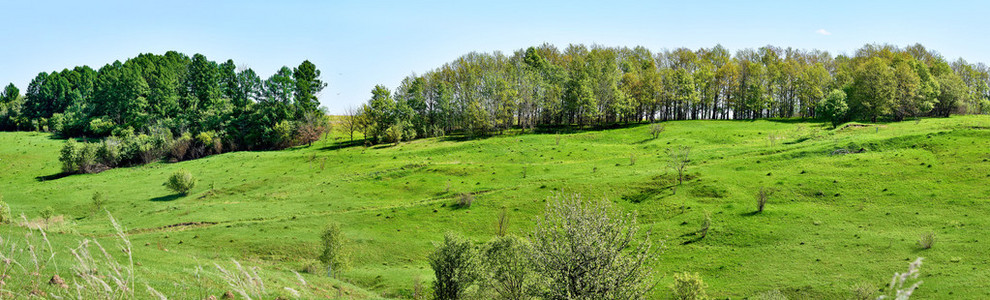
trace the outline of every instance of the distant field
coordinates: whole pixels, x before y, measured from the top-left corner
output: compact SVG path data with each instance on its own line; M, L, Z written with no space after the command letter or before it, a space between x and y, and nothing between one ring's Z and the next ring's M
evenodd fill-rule
M59 178L58 152L63 142L40 133L0 133L0 193L15 213L34 219L48 205L67 220L53 235L57 250L75 246L81 235L112 243L112 230L105 215L91 212L90 199L96 190L106 194L107 208L131 234L139 279L175 298L198 298L203 289L214 295L223 294L212 263L230 265L230 259L261 268L272 295L283 293L281 286L296 286L296 272L315 262L319 232L327 222L339 222L348 238L353 267L342 275L343 282L324 278L320 269L303 277L314 287L307 295L317 297L337 296L336 287L345 287L345 298L408 297L417 278L428 283L433 278L425 257L446 231L458 231L480 243L494 237L496 217L504 206L510 213L510 233L525 236L553 192L579 193L587 197L606 197L625 210L637 211L640 219L666 247L658 261L656 298L666 299L672 273L686 271L700 273L714 298L743 298L768 290L779 290L790 298L850 298L852 286L866 283L879 289L918 256L925 258L918 298L990 298L990 165L990 116L966 116L896 123L849 125L833 130L820 124L797 121L669 121L659 139L650 139L649 125L561 134L505 135L467 141L432 139L372 147L348 146L342 133L308 147L269 152L235 152L179 163L162 163ZM667 167L666 148L691 146L688 180L674 192L675 174ZM174 196L161 185L176 169L190 170L199 182L186 197ZM681 236L697 229L707 211L714 222L706 239ZM765 212L754 215L756 193L763 186L773 191ZM475 193L474 205L468 209L453 209L458 193ZM915 242L925 232L934 232L938 239L931 249L919 250ZM24 236L25 228L7 225L0 234L16 241ZM194 276L197 264L207 270L202 288ZM832 155L839 148L861 153ZM70 258L61 253L58 259L64 267Z

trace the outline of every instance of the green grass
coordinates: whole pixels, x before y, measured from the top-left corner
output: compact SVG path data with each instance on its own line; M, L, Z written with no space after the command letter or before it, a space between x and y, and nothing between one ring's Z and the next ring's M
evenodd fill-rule
M270 152L236 152L180 163L162 163L59 178L58 150L63 142L41 133L0 133L0 191L15 213L34 218L48 205L70 222L53 238L69 247L82 236L105 238L113 233L105 216L91 213L90 200L96 190L104 193L107 209L130 231L141 280L172 296L195 294L194 268L234 260L263 269L273 292L294 284L296 271L317 257L319 232L329 221L338 222L348 238L353 268L343 273L342 282L321 277L322 272L304 275L321 296L334 296L333 286L345 285L357 298L410 296L415 277L429 283L432 276L425 257L446 231L459 231L481 244L494 236L500 208L508 208L511 234L526 235L552 193L580 193L587 197L606 197L625 210L637 211L640 222L653 231L652 239L663 240L665 247L657 262L657 298L668 298L674 272L698 272L709 286L710 297L741 298L776 289L793 299L850 297L856 284L867 283L880 288L918 256L927 258L921 270L924 283L915 295L925 298L990 298L990 271L985 266L990 255L990 204L990 117L966 116L830 129L821 124L796 121L670 121L660 139L650 139L649 125L563 134L558 145L554 134L507 135L468 141L432 139L372 147L338 147L343 135L308 147ZM677 174L667 167L665 149L682 145L692 147L687 181L673 192ZM176 196L161 185L177 169L187 169L199 180L188 196ZM763 214L754 214L759 187L774 190ZM713 222L706 238L696 241L687 234L697 230L708 211ZM934 232L938 238L933 248L921 251L915 243L925 232ZM455 208L459 193L475 193L474 204L468 209ZM212 282L207 291L218 296L224 287ZM831 156L839 148L866 152ZM23 236L22 229L7 225L12 237ZM164 227L185 222L204 222L196 226ZM774 144L769 140L770 133L784 137Z

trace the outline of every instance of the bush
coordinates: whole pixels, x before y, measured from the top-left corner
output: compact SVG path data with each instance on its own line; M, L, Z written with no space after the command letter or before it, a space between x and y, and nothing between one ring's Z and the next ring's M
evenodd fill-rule
M661 134L661 133L665 131L665 125L660 123L655 123L650 125L650 132L653 139L658 139Z
M473 202L474 198L473 194L469 193L461 193L459 196L458 200L458 204L459 208L470 208Z
M96 150L96 157L97 163L103 166L103 168L111 168L117 166L121 159L120 146L120 141L115 138L106 138L98 146Z
M190 172L183 170L179 170L172 174L166 182L165 185L168 189L180 194L185 195L195 186L195 180Z
M754 299L759 300L787 300L787 297L782 294L779 290L769 290L771 291L766 291L759 294L758 294L752 298Z
M765 188L761 187L757 194L756 199L757 197L757 208L756 212L761 214L764 210L764 209L769 197L772 193L772 192Z
M40 217L44 219L46 221L54 217L55 213L54 209L50 206L46 206L40 213Z
M7 224L12 222L12 220L11 211L9 206L6 202L2 200L2 196L0 196L0 224Z
M434 298L440 300L462 299L468 287L472 285L478 277L477 254L471 242L453 233L447 233L442 243L436 246L434 252L429 255L429 263L434 272L435 278L433 285Z
M640 236L635 214L620 214L607 200L593 201L584 201L578 196L558 195L548 201L545 215L538 220L531 237L532 251L531 258L533 266L544 279L546 296L550 299L643 299L653 286L649 281L653 278L648 267L656 256L648 233L644 239L633 240Z
M923 234L922 234L917 242L919 248L924 249L930 249L934 244L936 240L936 234L933 232L927 232Z
M76 161L75 157L76 153L76 142L70 139L65 142L60 152L59 160L62 165L62 172L69 174L77 172Z
M79 147L75 157L76 165L78 172L87 173L96 173L103 170L102 166L97 165L96 158L96 148L93 144L85 143Z
M701 279L700 275L685 272L683 273L674 274L674 282L671 287L675 299L684 300L698 300L707 299L706 290L707 286Z
M102 192L101 194L99 191L94 193L91 199L91 202L95 211L98 211L103 210L106 201L104 196Z
M192 143L192 137L190 133L186 132L174 141L170 150L170 154L175 161L180 161L184 159Z
M482 286L498 295L497 299L526 299L528 294L537 283L536 278L528 258L531 246L524 240L511 235L496 238L486 244L481 254L481 261L487 281L482 282Z

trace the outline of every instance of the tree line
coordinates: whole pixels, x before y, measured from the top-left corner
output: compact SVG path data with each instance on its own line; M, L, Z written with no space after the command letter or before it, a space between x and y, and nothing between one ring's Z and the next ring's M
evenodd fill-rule
M376 142L438 136L457 130L472 134L495 134L510 128L531 129L538 126L604 126L632 122L696 119L820 118L841 122L848 120L894 120L924 116L947 116L952 113L983 113L990 110L990 70L984 64L971 64L961 59L950 63L938 53L918 44L903 48L887 45L866 45L851 55L835 55L817 50L808 51L770 46L737 51L734 56L723 46L693 50L683 48L654 52L644 47L626 48L572 45L561 50L549 43L511 53L470 53L425 74L407 76L393 92L381 85L375 87L367 103L347 113L356 119L346 126L351 133L359 132Z
M268 150L309 143L318 139L329 127L328 115L320 109L317 95L327 84L320 79L320 70L307 60L295 68L283 67L264 81L250 68L237 68L232 60L219 63L209 60L202 54L188 55L171 51L163 55L141 54L124 62L116 61L95 70L85 65L50 73L41 72L31 81L23 95L14 84L7 85L0 96L0 130L34 130L54 132L64 137L107 138L96 145L68 146L63 151L65 170L69 172L84 172L97 171L118 165L145 163L168 157L174 160L191 159L210 154L238 150Z

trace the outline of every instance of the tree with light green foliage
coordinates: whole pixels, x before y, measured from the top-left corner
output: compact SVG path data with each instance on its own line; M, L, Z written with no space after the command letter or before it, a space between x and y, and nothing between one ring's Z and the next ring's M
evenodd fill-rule
M830 121L834 129L835 128L846 120L849 108L846 102L846 93L837 89L831 91L828 95L818 106L820 116Z
M338 223L329 223L320 235L322 250L320 256L318 257L319 261L327 267L327 273L328 277L333 277L347 267L347 254L344 246L346 240Z

